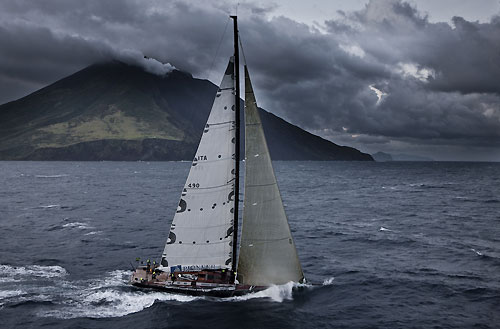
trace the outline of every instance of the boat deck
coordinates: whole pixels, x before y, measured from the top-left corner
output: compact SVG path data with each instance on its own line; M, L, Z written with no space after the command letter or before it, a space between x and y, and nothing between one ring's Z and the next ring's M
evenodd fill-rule
M254 286L231 283L231 273L227 271L223 271L219 270L215 271L210 270L193 272L175 272L174 275L159 270L155 268L139 267L133 273L130 280L132 285L143 288L148 288L170 292L198 296L203 295L219 297L226 297L239 296L269 288L265 286Z

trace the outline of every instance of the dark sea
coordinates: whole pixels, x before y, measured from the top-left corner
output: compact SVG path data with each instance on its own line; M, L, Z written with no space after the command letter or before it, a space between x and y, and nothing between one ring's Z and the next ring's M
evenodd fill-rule
M138 289L127 284L136 257L159 260L190 164L184 162L0 162L0 328L7 328L293 328L500 328L500 163L403 162L381 163L357 162L274 162L275 168L289 220L306 277L312 283L298 287L291 284L272 287L264 292L231 299L192 297Z

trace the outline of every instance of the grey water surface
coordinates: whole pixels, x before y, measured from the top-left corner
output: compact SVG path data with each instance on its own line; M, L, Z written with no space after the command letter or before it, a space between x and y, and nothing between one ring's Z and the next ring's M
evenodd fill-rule
M184 162L0 162L0 327L5 328L195 328L500 328L500 163L322 162L274 162L275 168L286 209L306 278L315 285L297 287L286 285L272 288L260 294L225 300L200 297L191 297L137 289L126 284L136 257L159 260L190 164Z

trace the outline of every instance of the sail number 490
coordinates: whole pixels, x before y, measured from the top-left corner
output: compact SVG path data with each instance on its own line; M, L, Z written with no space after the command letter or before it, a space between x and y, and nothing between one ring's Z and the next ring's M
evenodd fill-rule
M199 188L200 186L200 184L198 183L189 183L188 186L188 188Z

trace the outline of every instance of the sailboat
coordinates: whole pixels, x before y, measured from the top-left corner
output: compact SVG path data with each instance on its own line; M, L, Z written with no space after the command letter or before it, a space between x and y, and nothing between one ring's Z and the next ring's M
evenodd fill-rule
M245 172L243 210L241 234L239 228L240 124L239 43L237 17L232 15L234 29L234 55L230 59L216 95L176 211L170 229L166 245L159 264L148 262L135 269L130 280L134 286L157 289L175 293L224 297L237 296L266 289L271 286L294 282L305 282L304 276L284 209L273 168L247 66L244 64L245 82Z

